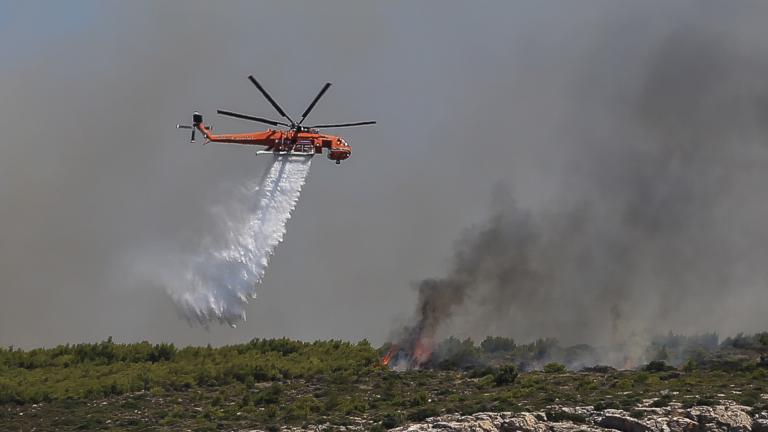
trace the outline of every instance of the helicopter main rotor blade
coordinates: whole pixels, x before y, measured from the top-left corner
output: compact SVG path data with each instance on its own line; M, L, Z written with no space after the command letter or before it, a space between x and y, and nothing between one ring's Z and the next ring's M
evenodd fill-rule
M247 120L268 124L274 126L282 125L283 126L290 127L291 125L286 123L272 120L253 116L238 113L229 111L221 110L217 110L218 114L232 117Z
M261 85L252 75L249 75L248 78L257 88L270 103L276 110L279 114L285 118L290 122L291 126L295 125L295 123L283 110L277 103Z
M301 125L305 119L312 110L320 98L321 98L331 85L331 83L326 83L314 99L307 108L302 115L302 117L298 123L298 125Z
M320 125L308 126L308 128L318 129L325 128L334 128L347 127L367 125L376 124L376 121L366 121L362 122L349 123L335 124L330 124Z

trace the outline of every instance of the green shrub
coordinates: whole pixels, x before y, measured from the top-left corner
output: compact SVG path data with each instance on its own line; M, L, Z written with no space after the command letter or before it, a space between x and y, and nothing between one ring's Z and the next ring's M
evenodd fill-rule
M253 399L256 404L260 404L271 405L279 403L283 392L283 386L279 383L274 383L269 387L259 392Z
M698 366L697 362L693 359L688 359L683 366L683 371L689 373L694 371L698 369Z
M494 353L502 351L510 351L514 350L515 346L514 340L510 338L500 337L496 337L488 336L481 342L480 347L484 352L489 353Z
M494 374L494 383L498 386L508 385L514 383L518 376L518 372L516 366L509 364L503 365L497 368Z
M474 365L477 361L478 355L478 351L471 339L466 339L462 341L456 338L452 337L439 343L436 348L436 352L439 352L441 360L437 366L441 369L445 370L462 368Z
M413 411L408 414L408 419L412 421L422 421L428 418L438 416L441 412L434 406L431 405L427 406L421 407Z
M716 401L712 398L708 397L704 397L702 398L698 398L694 403L695 405L700 406L712 406L716 405Z
M381 423L384 428L389 429L396 428L403 422L400 416L391 413L385 415Z
M547 421L554 422L570 421L574 423L581 424L587 423L587 418L583 415L580 414L562 411L548 411L544 414L546 414Z
M763 346L768 346L768 332L763 332L758 335L758 339L759 343Z
M426 392L422 391L421 391L416 394L414 398L411 399L410 404L413 407L418 407L427 404L428 400L428 396Z
M632 379L634 383L639 385L647 383L650 377L648 373L644 372L637 372L633 377Z
M482 367L477 367L469 370L468 374L468 378L476 379L477 378L481 378L490 375L494 375L494 368L490 366L486 366Z
M758 362L758 367L764 368L768 368L768 354L764 353L762 354L761 354L759 359Z
M650 406L654 408L660 408L667 407L672 400L672 399L671 395L667 394L665 394L660 397L652 402Z
M643 370L647 372L662 372L672 370L674 370L674 367L667 365L665 361L661 360L653 360L643 367Z
M619 403L621 409L626 411L630 411L638 404L639 400L638 398L634 397L626 397L621 399L618 403Z
M545 365L543 369L545 373L561 373L565 371L566 371L566 366L562 364L554 362Z
M594 405L594 409L598 411L602 411L608 409L620 409L622 408L620 404L613 400L609 400L605 401L601 401L597 403Z
M162 344L155 345L152 350L147 356L147 360L153 363L164 361L172 361L175 357L177 350L173 344L161 343Z

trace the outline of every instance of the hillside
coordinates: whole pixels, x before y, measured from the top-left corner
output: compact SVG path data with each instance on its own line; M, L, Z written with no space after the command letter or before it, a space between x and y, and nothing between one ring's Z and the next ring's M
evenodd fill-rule
M379 359L387 347L376 349L367 342L264 340L218 348L206 347L177 348L169 344L118 344L110 341L25 351L12 348L0 350L0 430L146 430L157 427L166 430L222 430L273 429L325 424L382 430L440 415L457 413L545 411L554 405L567 407L592 406L597 410L616 409L632 412L647 399L655 399L655 408L679 403L681 407L709 406L724 398L759 411L768 408L768 362L765 355L768 340L762 335L732 337L674 367L659 359L629 371L604 366L568 371L561 363L549 363L538 369L527 370L521 356L544 359L570 350L550 341L547 350L531 351L541 341L519 346L510 341L501 344L461 342L463 348L426 369L397 372L382 366ZM676 351L668 346L656 346L657 355L674 357Z

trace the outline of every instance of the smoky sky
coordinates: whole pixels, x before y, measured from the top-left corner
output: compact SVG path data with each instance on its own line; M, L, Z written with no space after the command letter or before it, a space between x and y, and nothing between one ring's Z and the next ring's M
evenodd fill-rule
M528 288L485 283L460 303L443 331L463 335L501 334L523 339L547 335L584 343L635 330L738 332L765 328L768 299L765 272L768 208L765 203L768 110L766 6L759 3L589 1L449 2L171 2L84 2L65 8L33 2L0 6L0 345L31 346L104 339L224 344L262 337L367 339L382 343L398 323L407 321L418 300L413 282L450 275L463 240L496 223L514 239L524 238L531 271ZM245 323L236 329L191 327L179 319L167 294L141 274L136 263L195 248L216 223L211 209L231 197L236 185L259 176L266 165L247 148L193 144L173 127L199 109L217 130L246 131L254 125L213 115L218 107L267 117L275 114L245 78L253 73L290 113L300 113L326 80L335 84L310 116L313 123L377 119L378 126L342 131L354 152L341 166L315 161L301 199ZM529 237L510 229L523 221Z

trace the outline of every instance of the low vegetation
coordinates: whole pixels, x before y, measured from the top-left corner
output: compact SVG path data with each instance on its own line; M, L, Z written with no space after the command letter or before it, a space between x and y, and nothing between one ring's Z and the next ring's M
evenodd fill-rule
M632 409L641 399L655 398L657 407L677 402L687 405L710 404L719 399L731 399L750 406L765 407L768 390L767 335L733 337L673 366L660 358L629 371L605 367L592 367L576 371L566 369L565 362L546 361L558 357L546 351L568 352L551 339L520 346L506 338L490 338L477 345L469 341L447 341L445 356L430 369L397 373L379 365L382 352L365 341L358 343L327 341L307 343L284 339L264 340L218 348L206 347L178 348L170 344L117 344L112 341L24 351L11 347L0 350L0 430L145 430L149 428L207 430L256 428L273 429L280 425L322 424L357 425L379 430L443 413L459 412L544 410L551 405L594 405L598 408ZM539 356L546 363L534 370L529 367ZM663 346L669 356L678 356L675 347ZM477 358L486 358L495 361L479 364Z

